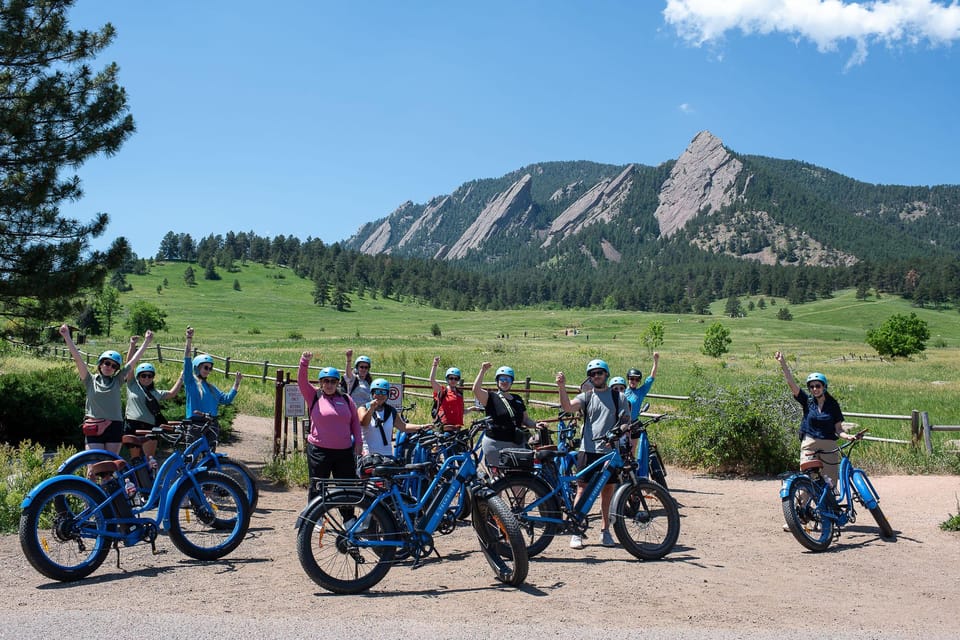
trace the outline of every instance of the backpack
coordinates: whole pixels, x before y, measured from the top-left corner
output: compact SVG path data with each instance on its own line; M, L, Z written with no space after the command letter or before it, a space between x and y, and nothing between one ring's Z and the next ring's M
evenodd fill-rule
M436 424L440 419L440 408L446 394L447 387L445 386L441 388L440 393L435 393L433 397L433 403L430 414L432 419Z
M384 425L391 417L396 415L396 409L389 404L384 404L384 416L382 421L375 412L372 417L375 426L378 430L381 436L383 443L386 447L392 439L392 433L389 438L384 430Z
M359 386L359 375L355 374L353 377L353 383L350 389L348 391L345 375L341 376L338 385L338 390L344 395L351 395L354 390Z

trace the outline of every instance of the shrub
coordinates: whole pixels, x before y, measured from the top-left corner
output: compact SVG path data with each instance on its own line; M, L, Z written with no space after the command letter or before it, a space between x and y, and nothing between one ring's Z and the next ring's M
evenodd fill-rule
M879 355L892 357L907 356L922 352L926 347L926 342L930 337L928 324L911 312L908 316L901 314L896 314L887 319L880 327L867 331L866 342L877 351Z
M431 335L435 337L441 337L442 334L440 326L436 323L433 323L430 328Z
M960 499L957 499L957 504L958 512L956 515L950 514L950 518L939 525L941 529L947 531L960 531Z
M731 343L730 332L719 322L715 322L706 330L703 346L701 350L704 354L712 357L717 358L728 352Z
M26 440L18 448L7 444L0 444L0 469L3 469L5 476L0 485L0 535L17 532L21 512L20 504L27 493L40 482L54 475L57 467L77 450L71 447L60 447L50 456L45 455L43 446Z
M83 438L79 426L83 418L85 402L85 392L74 366L53 368L24 373L10 373L0 376L0 395L3 399L0 409L0 442L16 445L23 441L30 440L52 450L63 444L83 447Z
M765 474L778 473L795 466L799 453L798 427L800 423L800 407L790 396L781 380L772 378L762 378L744 384L732 390L708 383L700 383L691 395L691 402L686 406L677 441L677 453L681 465L701 468L713 472L745 474Z

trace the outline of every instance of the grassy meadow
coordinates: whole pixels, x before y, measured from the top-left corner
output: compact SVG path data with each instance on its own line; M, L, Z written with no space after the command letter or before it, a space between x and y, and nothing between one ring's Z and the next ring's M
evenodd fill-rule
M155 343L182 350L184 327L196 327L194 343L198 349L240 361L271 363L268 381L246 380L237 401L239 412L272 416L274 401L273 373L279 365L289 367L292 376L302 350L314 351L316 365L344 366L346 348L372 357L374 372L427 376L434 355L441 355L441 368L460 366L470 387L481 362L512 366L522 378L551 383L557 371L563 369L572 385L583 380L586 361L599 357L608 361L616 376L635 365L648 374L652 359L639 338L652 321L664 323L664 341L654 394L687 395L697 382L706 380L733 387L761 376L781 376L773 355L778 349L787 353L798 379L815 369L828 375L831 390L846 412L907 415L913 410L927 411L933 424L960 424L960 314L954 309L917 309L893 295L856 300L852 289L830 299L789 307L793 321L776 319L786 300L765 298L766 308L749 310L744 318L723 317L724 300L713 304L711 316L678 315L600 310L555 310L535 308L505 311L452 312L434 309L411 299L396 300L352 295L352 308L344 312L312 304L313 284L282 267L246 264L236 273L221 272L220 281L206 281L196 264L197 284L189 288L182 279L186 263L152 264L147 275L127 277L134 290L121 295L124 306L140 298L157 305L167 313L168 330L157 333ZM932 336L924 353L910 360L882 361L864 341L867 330L881 324L892 314L914 312L928 323ZM732 342L726 356L716 360L700 353L706 328L719 320L730 332ZM909 428L906 422L854 419L880 436L909 439ZM128 336L118 320L109 339L97 338L82 348L92 352L115 347L124 353ZM165 350L162 377L172 382L180 363L175 352ZM651 411L678 410L682 403L651 397ZM264 365L233 365L230 370L260 377ZM414 419L428 420L429 400L421 399ZM546 408L530 412L537 418L556 414ZM760 301L759 296L741 299L743 308ZM955 437L948 433L938 433L936 442ZM533 398L555 401L554 393ZM432 325L440 327L440 337L431 334Z

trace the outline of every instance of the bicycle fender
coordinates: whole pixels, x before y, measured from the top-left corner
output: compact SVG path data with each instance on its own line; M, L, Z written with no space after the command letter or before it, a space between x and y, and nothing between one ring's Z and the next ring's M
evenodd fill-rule
M783 480L779 494L782 500L790 497L792 485L798 478L809 478L809 476L802 474L793 474Z
M99 462L105 455L118 460L122 457L107 450L102 450L96 449L94 450L83 450L71 456L60 465L57 470L57 475L64 475L71 474L79 468L88 464L87 460L96 458Z
M858 469L854 469L851 476L854 487L867 509L872 509L876 508L879 502L879 497L872 484L864 471Z
M43 481L30 490L21 503L20 508L24 509L30 506L37 494L53 484L67 480L74 481L79 481L89 486L102 494L104 500L106 499L106 495L101 487L92 481L84 477L76 476L54 476Z

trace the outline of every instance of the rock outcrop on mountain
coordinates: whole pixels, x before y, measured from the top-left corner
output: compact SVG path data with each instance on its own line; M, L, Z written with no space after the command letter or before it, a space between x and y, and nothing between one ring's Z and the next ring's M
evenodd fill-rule
M442 217L441 211L446 203L450 200L450 196L444 196L435 198L429 202L423 213L415 220L397 243L398 247L403 247L412 241L421 231L436 227L441 223Z
M659 196L659 205L654 214L659 224L661 236L667 239L703 210L715 211L732 202L735 196L733 185L743 167L742 163L731 155L723 146L722 141L706 130L697 134L675 164L668 179L662 186Z
M457 259L465 257L470 250L480 247L482 243L520 217L529 210L532 204L531 191L532 175L526 174L507 190L491 200L474 221L451 247L444 257L448 259Z
M630 164L617 176L597 184L560 214L551 224L541 247L547 247L555 242L577 233L585 227L598 222L608 222L620 213L620 208L629 192L632 182L630 178L635 165Z

